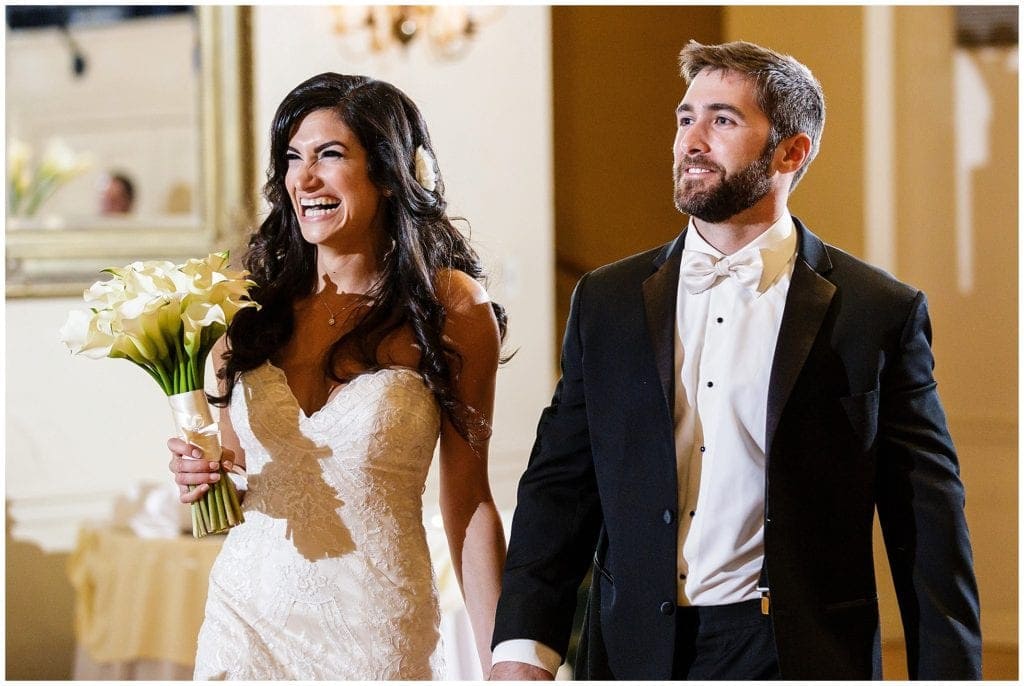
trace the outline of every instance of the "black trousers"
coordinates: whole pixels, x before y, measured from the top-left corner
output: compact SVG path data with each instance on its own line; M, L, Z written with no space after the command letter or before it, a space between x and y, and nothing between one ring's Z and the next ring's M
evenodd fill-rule
M676 647L673 669L673 680L768 680L780 678L777 654L771 618L761 613L759 600L751 600L729 605L676 608Z

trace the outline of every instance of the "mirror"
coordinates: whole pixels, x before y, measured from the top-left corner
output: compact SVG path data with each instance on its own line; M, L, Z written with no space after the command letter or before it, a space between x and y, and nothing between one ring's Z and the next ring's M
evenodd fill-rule
M167 259L178 262L216 250L240 248L254 216L254 161L248 139L250 117L251 57L249 42L249 8L236 6L167 7L142 10L138 7L83 6L77 19L64 7L17 8L23 11L63 13L30 28L20 28L9 7L6 37L7 146L6 261L6 297L76 295L101 276L99 270L136 260ZM110 181L113 176L125 176L134 190L134 202L125 203L123 181Z

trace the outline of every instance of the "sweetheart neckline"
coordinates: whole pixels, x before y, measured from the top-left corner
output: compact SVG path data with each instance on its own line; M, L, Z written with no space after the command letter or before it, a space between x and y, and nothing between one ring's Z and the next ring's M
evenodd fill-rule
M422 382L422 377L418 371L410 367L402 366L393 366L385 367L369 372L360 373L348 382L335 388L321 407L308 414L302 407L288 382L287 375L283 369L268 360L263 365L279 375L289 397L299 411L301 418L310 421L317 417L339 397L343 396L348 388L364 377L370 378L385 372L395 372L412 374Z

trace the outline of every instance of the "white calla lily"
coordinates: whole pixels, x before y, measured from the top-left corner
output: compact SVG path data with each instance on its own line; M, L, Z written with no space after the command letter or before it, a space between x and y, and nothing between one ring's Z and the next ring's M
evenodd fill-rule
M124 282L120 279L116 278L112 278L104 281L97 281L84 291L83 298L87 305L100 309L104 309L112 307L125 298L125 291Z
M61 330L62 340L72 353L81 354L92 359L100 359L108 356L116 341L116 336L112 330L111 324L115 315L109 311L99 311L90 316L83 312L71 312L64 326Z
M73 353L79 353L85 345L89 334L90 325L93 323L93 317L89 314L80 310L74 310L69 313L64 325L60 328L60 338L62 342Z

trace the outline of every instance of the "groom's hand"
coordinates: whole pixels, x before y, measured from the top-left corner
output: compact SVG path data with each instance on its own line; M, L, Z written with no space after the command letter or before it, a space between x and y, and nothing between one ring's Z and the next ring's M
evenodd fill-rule
M526 663L510 661L501 661L492 666L488 679L492 681L519 681L542 680L553 680L554 677L546 670Z

